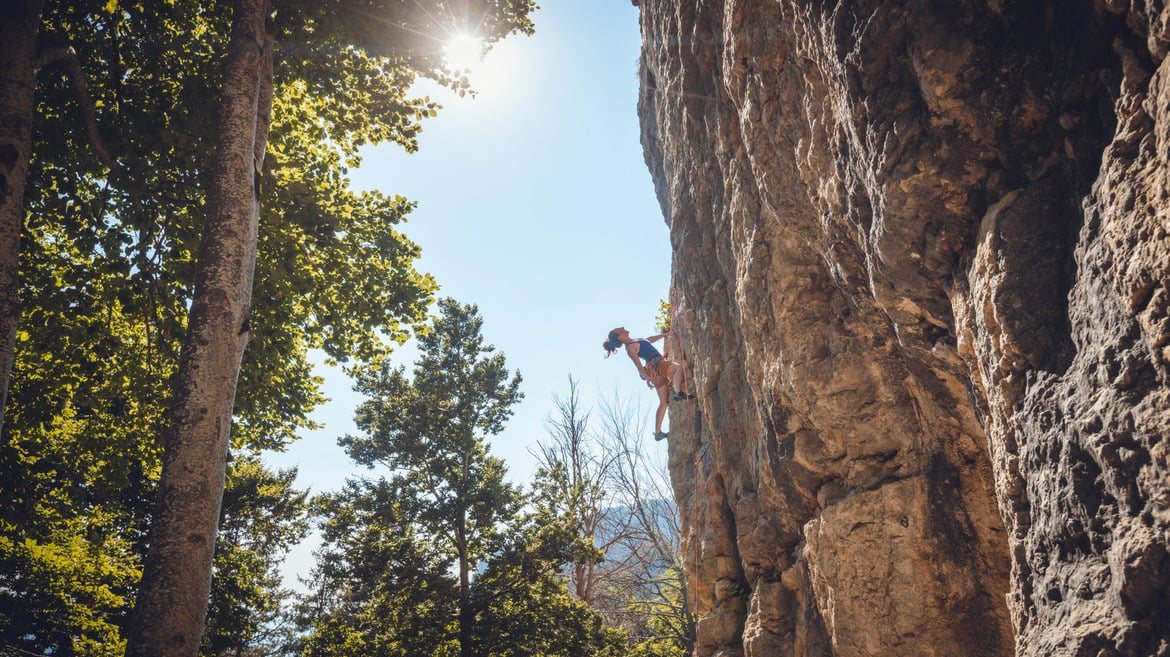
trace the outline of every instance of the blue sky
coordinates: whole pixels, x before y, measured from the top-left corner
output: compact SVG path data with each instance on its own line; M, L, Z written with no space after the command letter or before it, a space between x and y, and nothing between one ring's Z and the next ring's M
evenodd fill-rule
M616 395L644 405L645 437L650 441L655 394L643 385L624 354L606 360L600 345L609 329L624 324L636 337L651 333L659 302L669 296L670 240L643 157L636 111L639 34L637 10L628 0L545 0L533 16L537 31L532 37L512 36L495 46L472 79L479 95L462 98L425 84L415 88L445 105L437 117L425 121L416 154L391 146L370 149L352 179L355 187L402 195L419 204L401 230L423 248L418 268L433 275L441 287L439 295L479 305L486 340L506 355L510 370L522 373L524 397L505 431L491 440L492 452L506 461L513 481L526 482L535 467L530 451L546 435L545 420L555 410L553 395L566 396L569 374L578 380L583 402L589 407ZM355 430L351 417L361 399L341 372L321 367L330 401L313 415L325 427L266 460L275 467L299 467L298 485L316 493L340 488L347 477L368 473L348 460L335 439ZM289 571L306 573L311 543L289 555ZM415 353L409 343L394 358L410 370Z

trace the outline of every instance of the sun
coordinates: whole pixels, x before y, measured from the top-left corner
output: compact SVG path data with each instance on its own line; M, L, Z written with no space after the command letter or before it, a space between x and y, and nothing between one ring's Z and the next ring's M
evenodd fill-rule
M483 41L480 37L470 32L455 32L448 40L444 50L444 57L447 67L453 71L462 72L469 72L476 68L482 61L485 49Z
M524 70L525 43L517 39L505 39L489 44L474 30L467 29L448 33L442 51L446 72L453 80L441 86L461 98L468 97L485 101L490 97L503 101L502 97L520 93L522 78L518 73Z

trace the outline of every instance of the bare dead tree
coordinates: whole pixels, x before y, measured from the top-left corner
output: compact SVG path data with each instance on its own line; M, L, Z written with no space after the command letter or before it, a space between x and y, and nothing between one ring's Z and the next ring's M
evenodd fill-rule
M577 381L570 375L568 397L553 396L556 410L545 422L549 440L538 445L534 454L545 476L555 483L559 495L564 499L581 538L603 556L608 554L613 546L623 539L628 531L611 517L611 493L607 486L616 458L598 451L598 443L589 430L590 412L581 406ZM600 568L596 558L583 558L572 565L568 575L571 589L576 597L592 607L602 578L609 569Z
M651 450L641 436L645 434L640 419L646 415L638 405L631 405L615 398L603 404L603 449L614 458L608 485L614 500L626 514L624 538L621 547L626 556L620 597L624 600L626 618L625 629L630 631L635 641L655 639L668 641L679 649L681 654L691 654L694 646L694 619L688 606L686 582L682 561L680 516L670 482L665 450Z
M615 398L602 405L600 423L591 427L591 413L581 405L577 381L570 377L568 397L554 396L556 411L547 421L548 438L534 453L546 478L555 479L581 537L603 555L601 560L586 559L574 564L567 574L573 592L607 620L608 625L628 631L634 641L665 640L678 647L680 655L693 649L694 624L687 603L681 559L679 516L664 460L665 451L655 456L641 439L646 412L638 405Z

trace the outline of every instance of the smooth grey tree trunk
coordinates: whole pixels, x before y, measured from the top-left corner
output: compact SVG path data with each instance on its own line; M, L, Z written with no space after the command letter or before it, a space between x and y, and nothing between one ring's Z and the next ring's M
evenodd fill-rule
M248 322L256 252L259 209L259 178L270 122L272 95L272 35L269 30L270 0L236 0L220 102L217 150L209 201L210 209L198 257L195 288L175 391L172 422L166 441L157 510L152 522L149 549L128 641L127 657L194 657L198 651L208 605L214 546L222 497L235 391L242 358L251 334Z
M19 287L19 265L20 235L24 217L23 197L31 151L32 124L35 108L35 87L38 37L44 0L7 0L0 3L0 429L2 429L14 357L15 338L20 316Z

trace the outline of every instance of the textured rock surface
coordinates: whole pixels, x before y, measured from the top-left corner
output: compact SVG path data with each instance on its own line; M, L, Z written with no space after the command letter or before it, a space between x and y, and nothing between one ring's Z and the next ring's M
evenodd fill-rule
M1169 656L1170 644L1170 68L1170 13L1159 3L1114 1L796 2L792 0L641 0L643 140L674 247L674 284L684 306L688 360L699 401L672 408L671 468L687 531L684 546L699 621L697 655L886 655Z

